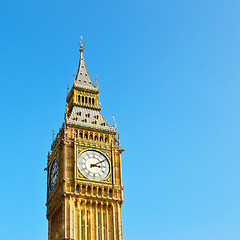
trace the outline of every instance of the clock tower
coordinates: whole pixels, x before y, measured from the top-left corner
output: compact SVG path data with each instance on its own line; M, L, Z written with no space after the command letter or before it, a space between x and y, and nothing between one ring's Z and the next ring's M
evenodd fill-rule
M75 77L73 86L67 96L66 105L65 121L53 141L51 146L51 150L48 155L47 164L47 200L48 240L123 240L122 227L122 218L121 209L123 201L122 173L121 166L121 154L123 151L120 146L120 137L115 138L116 132L116 125L110 126L102 115L100 101L98 85L94 85L87 71L83 55L84 49L84 44L81 37L80 46L80 57L78 71Z

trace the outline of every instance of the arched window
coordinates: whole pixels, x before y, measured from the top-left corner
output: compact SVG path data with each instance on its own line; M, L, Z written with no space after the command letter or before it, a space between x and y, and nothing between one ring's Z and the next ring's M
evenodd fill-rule
M80 102L80 95L78 95L78 102Z
M97 195L97 188L95 187L93 187L93 194L96 195Z
M85 103L86 105L88 100L86 96L85 98Z
M94 107L95 100L94 102L94 98L92 98L92 104Z
M109 192L109 196L112 197L112 190L110 188Z
M102 191L100 187L98 190L98 194L101 195Z
M101 135L100 137L100 141L103 141L103 137Z
M89 96L89 103L91 106L91 98Z
M109 142L108 141L108 138L106 136L105 138L105 143Z
M90 134L89 139L92 140L93 140L93 136L94 135Z
M84 96L82 96L82 104L84 104Z
M91 188L88 186L87 189L87 193L90 193Z
M88 135L89 134L85 133L84 138L87 139L88 139Z
M97 141L98 141L98 136L96 134L94 140Z
M83 135L80 131L79 136L81 139L83 136Z
M78 183L76 186L76 191L79 191L80 189L80 187Z

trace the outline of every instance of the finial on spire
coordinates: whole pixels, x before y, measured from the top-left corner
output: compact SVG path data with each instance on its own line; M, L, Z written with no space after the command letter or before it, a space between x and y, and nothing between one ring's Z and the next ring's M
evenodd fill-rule
M80 36L80 40L78 44L79 47L80 45L80 47L79 51L82 52L84 51L84 47L85 45L83 41L82 40L82 36Z
M118 145L120 148L120 134L118 134Z
M53 144L55 134L53 129L52 131L52 142Z
M66 101L65 114L64 116L65 122L68 120L68 114L69 108L68 107L68 103Z
M77 75L76 71L75 70L73 75L74 77L74 83L75 83Z
M67 89L66 100L68 98L69 92L69 85L67 85Z
M98 76L96 74L96 83L97 89L99 87L98 80Z
M116 118L114 113L113 112L113 117L112 117L114 125L113 126L115 129L116 131L117 126L115 120Z

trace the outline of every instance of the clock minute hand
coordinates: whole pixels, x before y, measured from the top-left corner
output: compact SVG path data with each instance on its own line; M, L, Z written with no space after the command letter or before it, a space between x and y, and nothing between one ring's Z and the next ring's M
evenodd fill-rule
M92 166L96 166L101 163L105 161L106 159L103 160L97 163L92 165Z

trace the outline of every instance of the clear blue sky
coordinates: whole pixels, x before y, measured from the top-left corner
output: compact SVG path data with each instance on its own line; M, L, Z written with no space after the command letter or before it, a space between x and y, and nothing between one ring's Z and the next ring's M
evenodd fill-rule
M240 0L139 0L105 1L21 0L0 0L0 59L1 99L0 137L1 160L0 223L0 239L38 240L47 239L46 200L46 157L50 146L52 128L57 132L63 121L65 105L66 86L73 84L73 73L77 70L79 55L77 44L82 34L86 45L84 54L89 73L93 80L98 74L104 116L111 123L112 112L116 114L118 130L121 135L122 146L126 151L122 154L124 184L123 227L125 240L240 240L240 75Z

